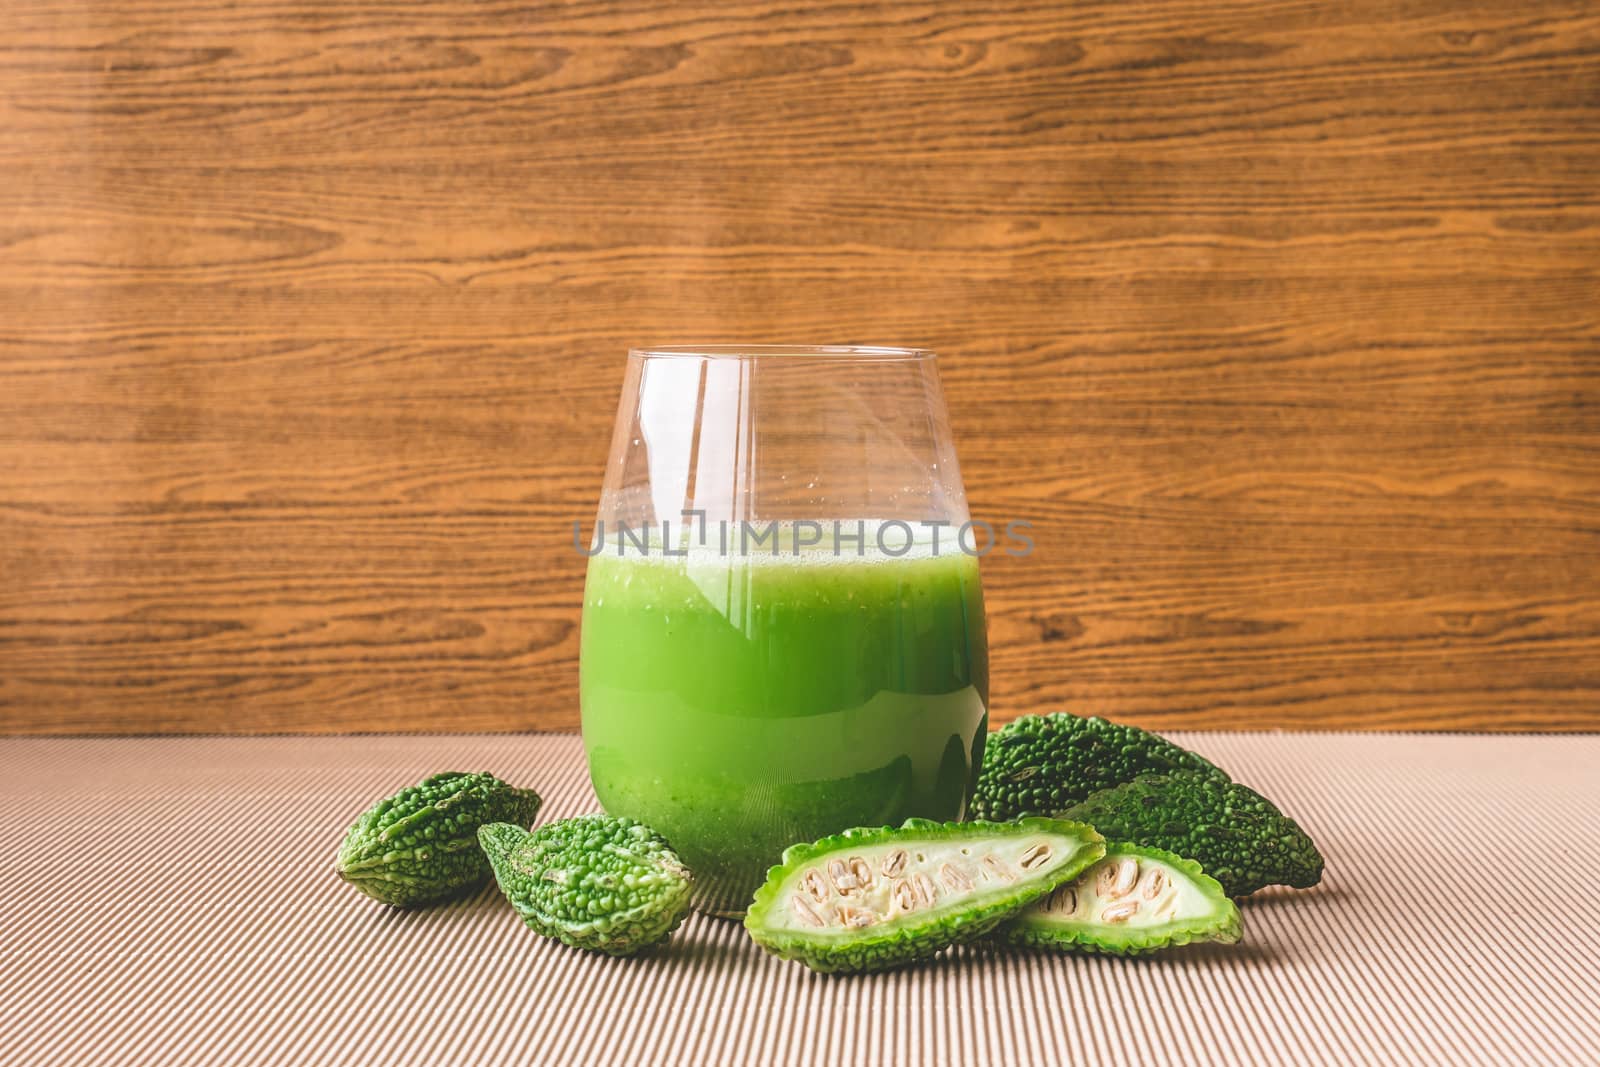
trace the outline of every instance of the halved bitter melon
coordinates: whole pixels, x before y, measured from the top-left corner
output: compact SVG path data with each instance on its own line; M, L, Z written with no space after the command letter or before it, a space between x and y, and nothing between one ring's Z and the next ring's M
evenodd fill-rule
M1132 956L1167 947L1203 941L1234 943L1241 938L1239 910L1217 881L1204 873L1198 863L1163 850L1124 843L1109 843L1104 857L1072 881L1065 882L1002 928L997 936L1013 943L1035 947L1096 952Z
M879 970L934 955L951 945L980 937L1098 859L1104 852L1103 838L1086 824L1031 817L1008 823L941 823L912 818L898 828L858 828L813 843L790 846L757 893L745 919L746 930L759 945L780 957L802 961L818 972L847 972Z

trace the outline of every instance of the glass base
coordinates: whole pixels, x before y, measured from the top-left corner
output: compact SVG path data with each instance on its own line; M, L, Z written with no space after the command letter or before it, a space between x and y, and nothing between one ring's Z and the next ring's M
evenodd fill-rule
M752 899L755 887L745 884L744 880L701 876L696 873L691 898L691 908L701 914L720 919L736 921L742 920Z

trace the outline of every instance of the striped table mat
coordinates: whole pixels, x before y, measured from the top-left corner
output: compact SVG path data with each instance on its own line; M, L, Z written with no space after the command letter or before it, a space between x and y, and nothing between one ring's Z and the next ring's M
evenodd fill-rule
M1329 865L1323 886L1302 894L1267 890L1245 906L1246 941L1237 947L1198 946L1139 961L1032 954L982 945L880 977L824 977L762 955L734 924L692 916L667 948L647 958L618 960L575 952L528 932L492 890L439 909L402 914L372 903L332 877L330 862L345 825L371 800L441 768L486 769L543 791L549 820L595 809L577 738L557 735L322 738L0 739L0 1062L22 1064L329 1063L526 1064L1107 1064L1600 1064L1600 787L1600 738L1189 734L1177 737L1281 802L1322 843Z

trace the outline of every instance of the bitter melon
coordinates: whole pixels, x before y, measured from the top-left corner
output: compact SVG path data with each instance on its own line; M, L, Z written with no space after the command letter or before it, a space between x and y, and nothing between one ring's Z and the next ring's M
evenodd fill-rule
M974 818L1003 820L1025 815L1055 816L1099 790L1131 781L1140 774L1182 769L1203 772L1227 781L1228 775L1198 755L1138 727L1062 713L1018 717L988 739L971 809Z
M1241 935L1240 911L1216 880L1205 874L1199 864L1164 850L1121 843L1108 843L1105 857L1072 881L1063 884L1001 928L998 936L1010 942L1034 947L1077 950L1129 956L1198 941L1237 942Z
M1193 859L1233 897L1245 896L1268 885L1283 884L1302 889L1317 884L1323 875L1324 859L1303 829L1262 795L1242 785L1224 782L1206 774L1178 771L1163 775L1151 775L1096 794L1068 810L1064 817L1087 821L1108 838L1162 848Z
M663 838L647 827L629 819L590 814L549 824L531 834L512 825L487 825L478 834L502 892L531 929L574 947L618 956L631 955L670 936L689 908L692 876Z
M475 889L488 877L490 867L477 842L477 830L484 823L514 821L525 826L533 821L542 800L533 790L515 788L488 773L447 772L433 776L378 803L363 813L348 831L339 850L335 867L339 876L370 897L399 908L439 902Z
M1098 859L1105 851L1102 837L1084 824L1030 817L1013 823L944 823L910 819L899 828L861 828L787 849L754 898L743 923L752 938L766 950L784 958L799 960L820 973L879 970L933 955L954 944L980 937Z

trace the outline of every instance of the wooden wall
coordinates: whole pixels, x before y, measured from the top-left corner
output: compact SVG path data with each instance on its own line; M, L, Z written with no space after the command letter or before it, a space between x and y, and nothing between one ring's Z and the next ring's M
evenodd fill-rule
M29 732L533 729L574 728L580 558L570 549L570 522L591 517L628 345L713 340L907 343L939 349L975 513L1036 522L1037 553L987 564L996 718L1065 706L1164 727L1600 729L1600 10L1583 2L986 2L852 4L252 0L10 0L0 7L0 730Z

